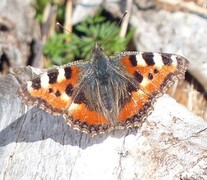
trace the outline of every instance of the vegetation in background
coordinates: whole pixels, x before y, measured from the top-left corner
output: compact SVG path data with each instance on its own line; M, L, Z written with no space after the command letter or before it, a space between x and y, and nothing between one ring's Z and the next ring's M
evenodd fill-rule
M103 49L107 55L111 55L117 52L125 50L127 45L131 39L134 33L134 29L130 30L124 39L120 38L119 34L120 30L120 27L116 25L116 22L107 21L105 17L101 15L102 11L101 9L96 15L92 17L88 17L82 22L74 27L74 33L69 34L65 33L57 33L53 34L45 44L43 52L46 57L51 60L50 65L60 65L65 64L72 61L81 59L86 60L90 60L91 55L91 51L96 43L100 44ZM36 16L41 22L43 15L42 15L44 8L49 1L43 0L37 0L37 2L34 6L37 12ZM58 10L57 21L61 22L65 21L60 19L61 13L64 18L64 8L63 4L58 4ZM55 0L50 0L50 2L54 4Z
M89 60L91 56L91 51L95 44L96 43L100 44L106 53L107 54L113 54L117 52L125 50L126 46L133 36L134 30L130 30L125 39L122 39L118 36L120 29L115 22L105 21L105 17L98 15L94 17L89 17L84 21L75 27L75 30L80 34L79 36L73 33L71 34L54 34L48 41L45 45L44 50L44 55L50 58L53 64L59 65L67 63L76 60L80 59Z
M48 4L52 5L56 5L58 7L57 16L57 20L59 23L60 18L61 20L63 16L64 18L64 14L65 8L64 3L61 2L63 1L57 0L36 0L34 4L33 2L32 5L36 12L35 18L41 23L43 22L43 13L45 8Z

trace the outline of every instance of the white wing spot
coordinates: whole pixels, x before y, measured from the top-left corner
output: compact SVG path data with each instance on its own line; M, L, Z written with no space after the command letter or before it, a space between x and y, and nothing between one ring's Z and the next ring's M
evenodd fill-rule
M49 82L49 78L47 74L46 74L42 76L41 79L41 87L46 88L48 87Z
M60 67L58 76L57 81L58 83L62 82L65 78L65 72L63 68L61 68Z
M28 81L27 84L27 89L30 90L32 85L32 81Z
M71 98L65 93L65 92L61 94L61 99L65 101L70 101Z
M137 54L139 55L136 55L137 65L145 67L146 65L147 67L147 65L144 59L143 59L141 54Z
M178 62L177 64L177 56L176 55L172 55L171 58L172 60L172 64L175 66L177 66Z
M72 103L69 108L69 112L70 111L78 110L80 108L79 104L73 103Z
M146 78L143 78L142 83L141 81L141 85L145 87L146 86L151 82Z
M155 66L158 67L162 67L163 65L162 57L161 54L157 53L152 53L154 54L154 58Z

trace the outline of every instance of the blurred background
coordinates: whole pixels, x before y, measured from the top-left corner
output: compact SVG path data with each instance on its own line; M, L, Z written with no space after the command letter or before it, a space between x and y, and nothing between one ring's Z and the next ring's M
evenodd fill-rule
M191 111L207 120L207 0L23 0L0 0L0 76L6 76L12 68L30 65L37 68L48 68L57 65L65 64L73 61L82 59L86 61L90 61L91 51L95 43L99 43L103 48L108 56L121 51L142 51L161 52L177 54L184 56L189 60L191 64L189 68L184 81L180 81L167 92L178 101L184 105ZM123 14L127 11L127 15L123 18Z

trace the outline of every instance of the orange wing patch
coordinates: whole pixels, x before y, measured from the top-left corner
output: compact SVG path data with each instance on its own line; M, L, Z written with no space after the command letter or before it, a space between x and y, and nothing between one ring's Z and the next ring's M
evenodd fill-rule
M186 60L181 58L179 63L179 59L174 60L167 54L158 54L156 58L154 55L150 57L149 55L146 60L143 57L147 58L143 54L134 55L128 56L122 58L121 62L124 68L137 82L138 87L148 94L150 94L154 95L159 91L163 89L168 83L167 81L171 79L172 77L182 73L182 71L178 71L179 69L184 68L183 64L184 60ZM151 54L153 53L148 53Z
M143 109L145 104L148 102L149 96L140 90L132 92L132 95L130 101L125 104L123 108L121 108L119 113L118 120L122 122L123 122L135 115L142 109Z
M108 121L102 114L95 111L93 111L89 110L86 106L86 104L82 103L80 104L72 103L68 110L68 114L74 118L82 123L87 123L89 125L107 125L109 123Z
M29 81L26 85L21 88L20 87L19 93L23 100L27 101L31 104L36 104L43 109L55 115L63 113L64 110L68 108L72 101L71 95L72 95L74 87L75 87L78 82L79 67L69 67L65 66L67 67L62 67L58 69L52 69L31 81Z
M70 101L70 97L64 98L60 98L62 97L58 96L58 91L57 89L53 87L53 91L57 92L55 93L49 92L49 90L47 89L43 89L35 90L31 89L29 92L32 98L40 98L46 102L44 103L47 103L54 108L61 110L63 110L67 108L71 100ZM63 91L60 91L60 93L63 93Z

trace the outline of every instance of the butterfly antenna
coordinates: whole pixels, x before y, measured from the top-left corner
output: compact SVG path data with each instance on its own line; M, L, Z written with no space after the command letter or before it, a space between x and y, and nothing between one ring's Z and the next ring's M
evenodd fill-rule
M129 11L125 11L125 12L122 17L117 23L115 26L117 26L121 23L128 12ZM114 28L113 28L106 37L104 41L106 41L110 35L111 35L114 30Z
M70 34L71 34L71 32L65 28L58 22L55 24L57 25Z

